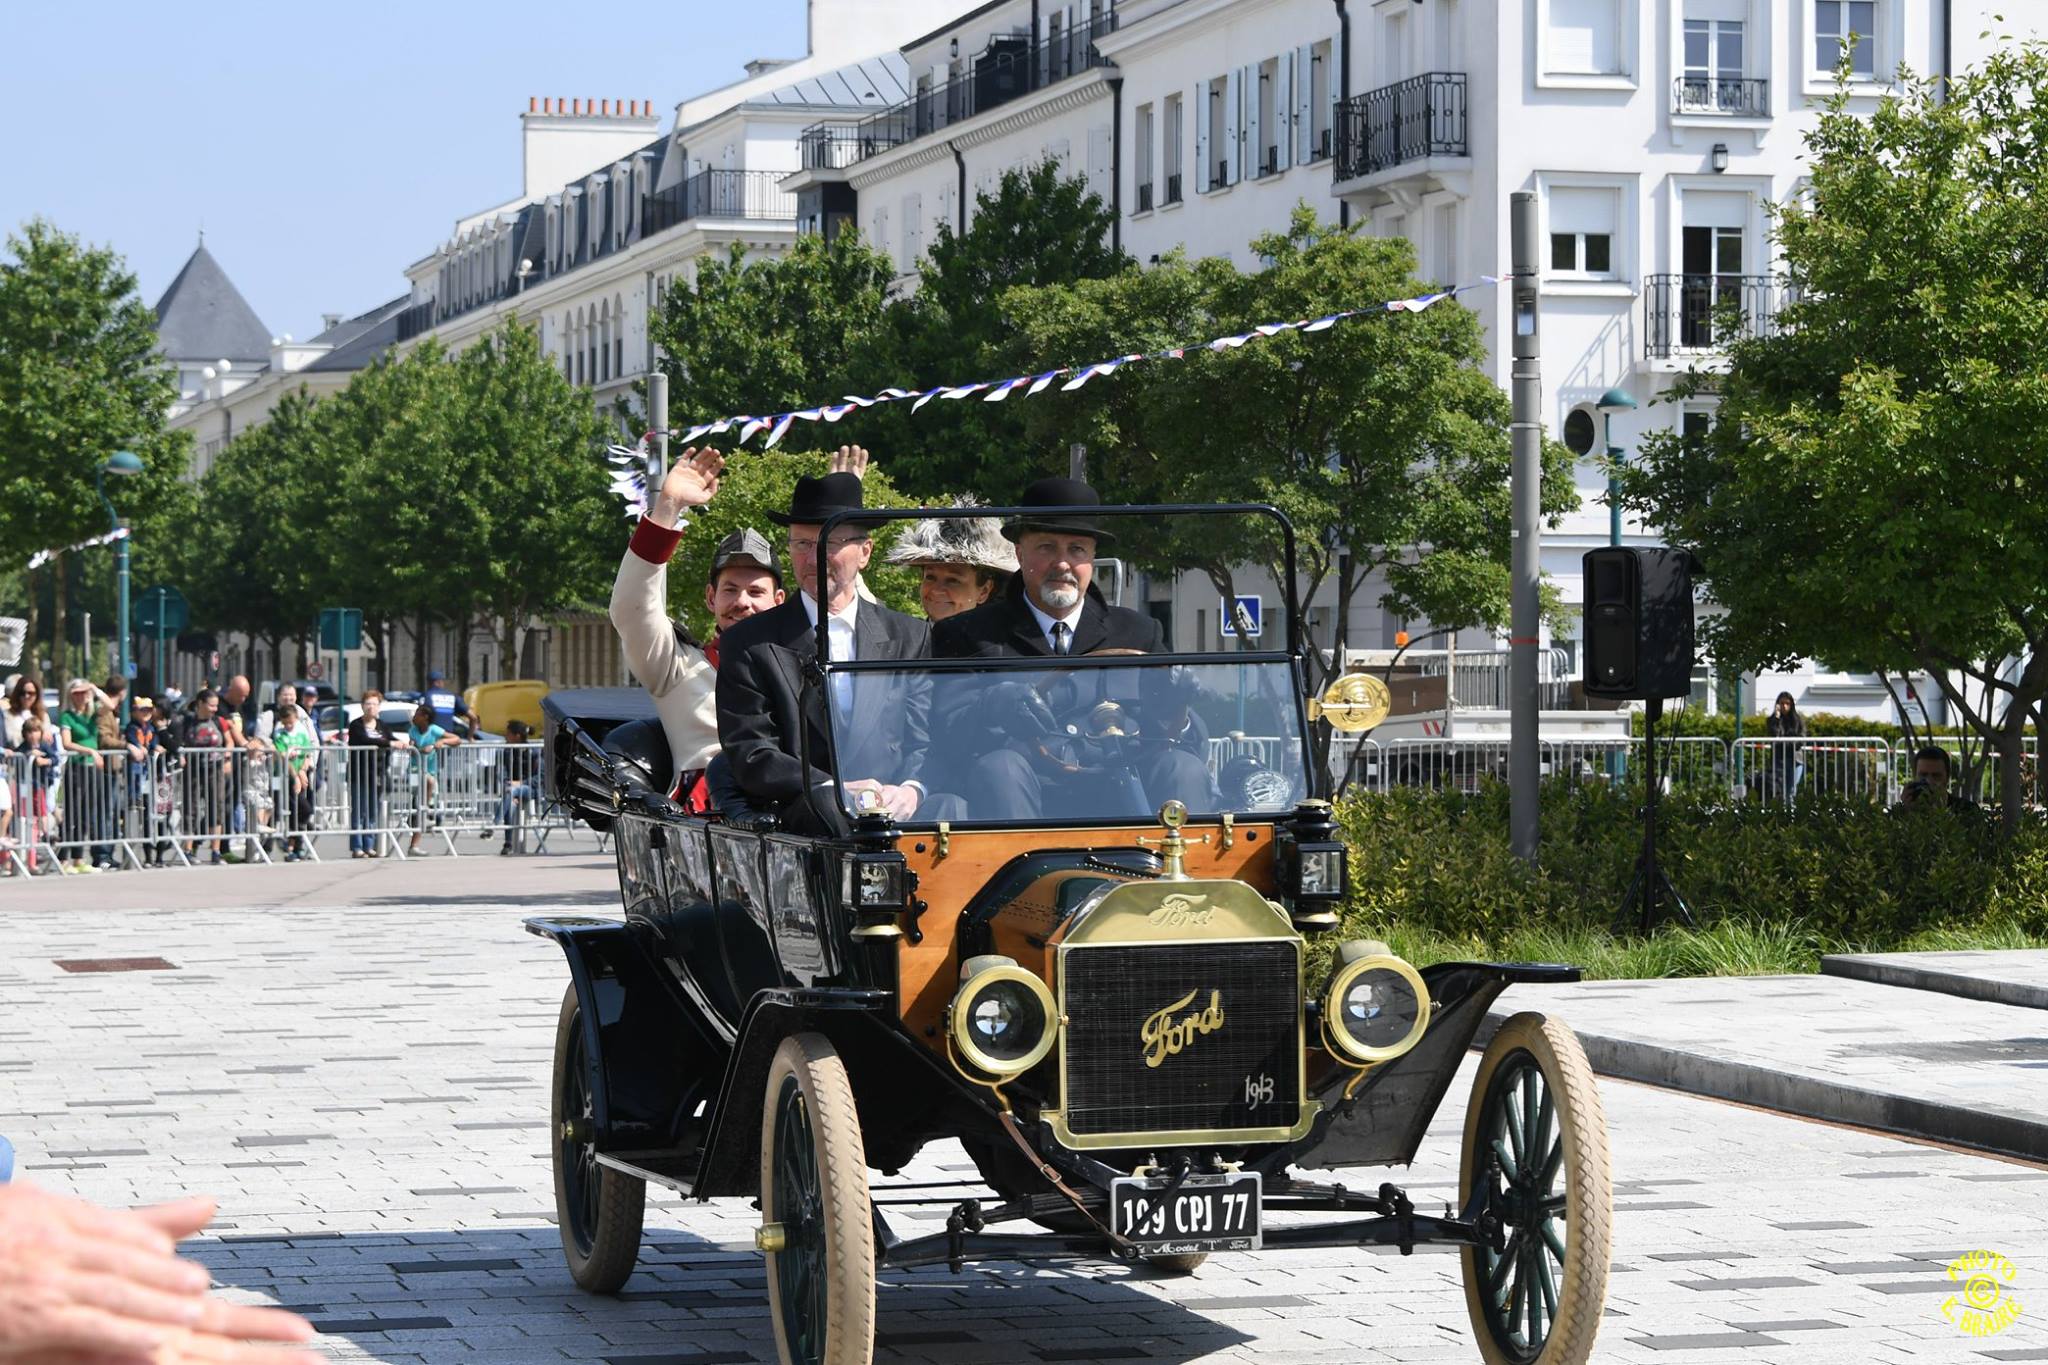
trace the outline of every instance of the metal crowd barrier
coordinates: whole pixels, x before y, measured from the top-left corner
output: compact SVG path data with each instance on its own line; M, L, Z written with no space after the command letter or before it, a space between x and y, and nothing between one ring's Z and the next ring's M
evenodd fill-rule
M540 745L477 742L423 753L407 749L324 744L313 750L184 747L176 755L152 754L146 762L134 762L126 750L102 752L97 762L68 753L49 763L23 752L0 754L0 874L40 875L78 864L120 868L240 861L320 860L346 851L403 858L430 845L450 854L462 851L462 836L496 841L518 852L545 851L547 838L574 829L573 820L542 797Z

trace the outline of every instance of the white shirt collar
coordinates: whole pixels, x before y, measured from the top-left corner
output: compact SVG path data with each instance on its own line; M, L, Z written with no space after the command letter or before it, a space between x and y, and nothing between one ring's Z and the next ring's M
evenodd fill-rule
M1027 592L1024 597L1027 607L1035 618L1042 635L1052 644L1052 627L1056 621L1064 621L1069 629L1069 649L1078 633L1078 626L1085 609L1087 599L1085 593L1071 611L1059 617L1055 617L1044 611Z
M853 627L860 599L857 593L845 608L831 614L830 625L842 625L849 629ZM815 627L818 617L818 605L815 599L807 592L800 590L799 597L811 625Z

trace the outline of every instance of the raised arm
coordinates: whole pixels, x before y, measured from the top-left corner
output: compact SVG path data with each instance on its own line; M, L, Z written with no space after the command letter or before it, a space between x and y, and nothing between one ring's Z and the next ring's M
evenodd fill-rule
M686 524L687 511L707 504L717 491L725 459L717 450L690 448L675 461L634 534L616 577L609 608L610 618L621 639L631 674L657 698L711 667L706 659L680 651L667 612L666 568Z

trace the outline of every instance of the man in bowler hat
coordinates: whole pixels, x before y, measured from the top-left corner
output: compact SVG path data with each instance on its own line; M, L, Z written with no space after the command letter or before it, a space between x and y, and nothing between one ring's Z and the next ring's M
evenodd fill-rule
M1163 653L1162 625L1148 615L1109 604L1094 583L1095 554L1114 540L1095 514L1100 496L1082 480L1054 477L1033 482L1017 504L1030 512L1004 524L1002 534L1016 546L1019 570L993 601L932 626L932 653L937 657L1062 657L1104 652ZM1096 807L1129 805L1129 798L1108 790L1101 778L1075 775L1072 769L1119 763L1105 748L1072 737L1064 722L1028 684L975 682L978 699L957 683L944 722L949 747L977 754L960 784L972 819L1040 818L1051 805L1078 815L1098 814ZM1198 809L1212 800L1207 764L1187 750L1139 742L1134 772L1148 801L1178 798ZM1064 709L1083 715L1097 702L1101 676L1077 673L1078 693Z
M834 675L821 684L804 676L816 657L816 626L821 610L827 619L829 661L916 659L929 654L928 624L861 597L859 580L874 551L869 530L858 522L841 522L821 546L822 524L837 513L863 508L861 479L848 471L798 479L788 512L768 515L786 529L791 570L800 592L780 605L741 621L723 632L717 686L718 731L731 777L752 804L779 814L786 827L813 834L841 833L849 826L834 800L832 762L836 738L836 765L847 799L859 809L884 811L896 819L952 818L945 798L930 796L922 779L928 745L929 679L899 675Z

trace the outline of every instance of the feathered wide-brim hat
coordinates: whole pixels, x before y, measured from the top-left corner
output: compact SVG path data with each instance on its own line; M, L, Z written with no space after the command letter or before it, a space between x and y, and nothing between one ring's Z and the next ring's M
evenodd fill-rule
M1000 573L1013 573L1019 568L1014 546L1003 536L1000 523L991 517L961 517L912 521L885 556L890 564L954 563L985 569ZM970 496L954 501L952 507L971 508L982 505Z

